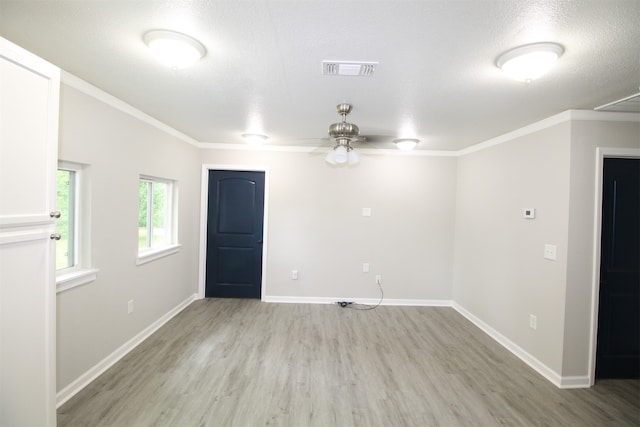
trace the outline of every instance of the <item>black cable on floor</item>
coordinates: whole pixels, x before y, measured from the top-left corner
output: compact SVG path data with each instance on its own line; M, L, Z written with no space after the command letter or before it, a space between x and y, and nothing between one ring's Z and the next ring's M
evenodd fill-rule
M376 282L380 290L380 300L374 305L363 304L359 303L349 302L342 301L337 303L343 308L350 308L356 310L371 310L375 309L380 306L384 298L384 294L380 279L376 279Z

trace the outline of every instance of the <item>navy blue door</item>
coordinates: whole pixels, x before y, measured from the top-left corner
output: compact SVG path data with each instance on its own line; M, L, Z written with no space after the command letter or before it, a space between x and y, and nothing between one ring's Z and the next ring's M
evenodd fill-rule
M596 378L639 378L640 372L640 175L640 159L604 159L603 188L600 285L596 369Z
M263 229L264 209L264 172L209 170L207 238L206 283L205 297L250 298L261 298Z

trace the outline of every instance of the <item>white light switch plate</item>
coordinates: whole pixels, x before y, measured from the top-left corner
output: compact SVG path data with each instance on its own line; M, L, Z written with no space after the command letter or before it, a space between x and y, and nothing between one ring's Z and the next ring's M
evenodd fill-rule
M536 330L537 328L537 316L530 314L529 321L529 325L531 329Z
M557 253L556 255L557 250L556 245L546 244L544 246L544 258L547 259L552 260L556 260L557 258Z
M362 208L362 216L366 217L370 217L372 215L371 208Z

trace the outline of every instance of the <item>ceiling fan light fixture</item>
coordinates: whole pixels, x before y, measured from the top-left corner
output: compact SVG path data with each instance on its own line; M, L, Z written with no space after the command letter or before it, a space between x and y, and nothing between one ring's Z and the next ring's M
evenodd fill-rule
M334 155L334 160L336 164L343 164L347 162L348 158L348 152L346 146L342 145L338 145L333 151Z
M399 138L401 139L397 139L393 140L393 141L400 150L405 151L409 151L413 150L418 143L419 141L418 139L404 138Z
M325 159L326 162L331 165L336 165L335 157L335 153L334 149L331 149L328 153Z
M144 41L158 61L162 64L173 69L184 69L189 67L206 55L206 50L204 45L197 40L184 34L168 30L153 30L145 33L143 37Z
M549 42L544 42L520 46L510 50L499 56L495 64L506 73L512 79L528 83L542 76L548 72L563 53L565 49L560 44Z
M259 134L242 134L242 136L248 145L254 146L258 146L264 144L264 142L269 138L265 135Z

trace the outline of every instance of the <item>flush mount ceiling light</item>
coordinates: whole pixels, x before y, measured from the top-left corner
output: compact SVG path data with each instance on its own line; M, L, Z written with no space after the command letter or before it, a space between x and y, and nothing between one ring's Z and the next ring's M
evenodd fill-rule
M181 33L167 30L153 30L144 34L143 39L154 55L159 62L168 67L174 69L185 69L192 65L206 54L206 50L203 44L193 38Z
M400 150L405 151L409 151L413 149L417 145L419 141L418 139L402 138L400 139L396 139L392 141L397 145L397 146Z
M515 80L525 82L530 82L540 77L549 71L552 66L563 53L564 49L560 44L548 42L542 42L521 46L510 50L502 54L496 61L496 65L506 73L510 77Z
M262 145L268 138L266 135L258 134L242 134L242 136L249 145L257 146L258 145Z

